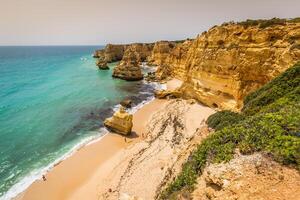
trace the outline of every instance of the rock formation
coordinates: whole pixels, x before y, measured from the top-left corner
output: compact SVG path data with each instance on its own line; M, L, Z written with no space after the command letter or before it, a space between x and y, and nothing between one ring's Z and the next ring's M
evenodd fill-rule
M120 102L120 103L123 107L130 108L132 107L132 100L129 99L125 99Z
M123 57L125 50L128 45L109 44L108 44L104 49L100 50L96 50L94 54L94 57L101 58L105 59L103 60L109 63L112 62L120 61Z
M182 95L181 94L179 90L159 90L154 92L155 97L159 99L172 98L178 98Z
M233 23L225 24L221 26L216 26L198 36L195 40L183 43L176 46L162 65L159 66L158 75L163 74L184 80L184 83L181 89L185 97L192 97L210 106L224 109L239 110L242 106L242 100L247 94L265 84L292 65L300 59L300 23L287 23L281 24L277 24L264 28L257 26L245 26L241 24Z
M300 24L299 20L288 20L278 23L271 20L262 21L256 20L237 23L226 23L220 26L216 26L198 36L193 40L189 40L176 42L162 41L152 44L108 45L103 52L97 54L104 55L106 61L122 59L121 63L114 72L114 76L128 80L140 80L142 76L138 67L138 63L147 60L148 64L158 66L156 74L156 79L163 79L173 77L184 81L181 90L184 98L194 98L208 106L215 107L222 109L239 110L242 106L243 99L246 95L270 81L276 76L300 60Z
M114 132L119 133L125 135L127 135L131 133L131 130L133 125L132 120L133 116L125 111L124 107L120 107L120 110L114 113L114 115L110 118L109 118L104 121L104 125L108 128Z
M114 68L112 77L123 79L129 81L134 81L143 79L143 76L140 65L139 64L139 58L136 54L135 52L130 49L128 49L121 62Z
M147 62L150 64L148 65L153 65L160 66L169 55L171 51L175 46L176 44L175 42L163 41L158 41L160 42L156 42L153 48L153 50L151 54L147 59Z
M136 58L135 58L137 62L145 62L148 57L150 56L153 49L154 44L150 43L149 44L145 43L135 43L127 46L123 56L126 60L127 57L131 55L127 55L132 53L130 52L134 52L136 56Z
M96 61L96 64L100 70L108 70L109 68L106 61L104 59L100 58Z

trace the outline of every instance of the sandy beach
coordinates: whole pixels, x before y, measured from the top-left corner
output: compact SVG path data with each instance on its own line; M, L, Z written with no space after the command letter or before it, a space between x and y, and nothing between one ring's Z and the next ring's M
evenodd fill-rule
M100 140L84 147L79 150L70 157L63 161L52 169L45 175L47 181L39 180L34 182L26 191L19 195L16 199L23 200L88 199L127 199L131 195L136 195L148 200L155 196L155 188L164 181L160 179L165 177L169 169L176 170L176 165L180 166L190 149L191 141L199 133L199 128L204 119L215 111L211 109L198 104L190 104L182 100L162 100L156 99L145 105L133 115L133 134L125 139L124 137L117 134L110 133L106 135ZM177 125L170 121L170 128L166 127L162 135L167 139L163 141L158 134L159 130L168 118L173 118L180 121L174 123L182 123L182 130L175 130L180 133L174 144L168 143L174 137L174 127ZM126 187L122 188L123 183L120 180L128 182L127 187L139 183L141 176L146 176L147 170L153 170L148 179L150 183L144 184L150 191L145 190L137 185L134 188L137 192L132 191ZM172 80L167 83L167 89L174 89L179 86L181 82L177 80ZM124 175L134 168L137 168L128 179L124 179ZM150 160L147 161L148 157L159 148L160 150L156 155L152 155ZM170 153L175 155L170 158ZM144 161L137 161L141 159Z

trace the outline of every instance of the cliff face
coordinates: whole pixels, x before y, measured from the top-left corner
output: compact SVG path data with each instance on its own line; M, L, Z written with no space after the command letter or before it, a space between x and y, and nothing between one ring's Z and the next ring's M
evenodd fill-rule
M130 81L134 81L143 79L143 75L141 69L141 68L139 65L139 58L135 52L133 50L129 49L128 49L124 55L122 61L114 68L113 73L113 77L122 79Z
M104 49L100 50L96 50L94 53L94 57L96 58L100 58L109 63L112 62L118 61L122 59L126 48L129 45L122 45L108 44Z
M170 54L173 49L174 48L176 44L175 42L163 41L158 41L160 42L156 42L154 46L150 56L148 57L147 61L149 65L155 65L159 66L162 65Z
M145 62L148 57L150 56L154 46L154 44L152 43L146 44L148 43L135 43L127 46L123 56L126 58L131 52L134 52L136 56L136 61L139 62Z
M107 63L113 62L120 61L126 53L127 49L129 51L134 51L137 55L139 61L145 61L147 57L151 54L154 44L150 43L149 44L145 43L134 43L132 44L126 44L122 45L114 44L108 44L104 49L98 50L95 51L93 56L96 58L104 59Z
M155 61L153 62L155 63L159 66L157 72L157 76L159 79L163 79L169 76L172 76L177 78L181 80L184 80L188 71L187 65L186 64L187 54L190 47L193 41L191 40L186 40L181 43L177 43L173 48L169 48L168 50L168 54L164 53L162 56L158 55L153 56ZM157 52L161 51L162 50L158 49ZM157 48L161 48L163 47L158 46ZM158 54L160 53L155 53Z
M188 40L181 42L160 41L153 44L108 45L104 50L96 51L95 56L104 57L107 62L117 61L125 58L124 62L120 64L123 72L127 70L126 62L132 67L128 58L136 59L133 61L139 63L145 61L150 65L159 66L156 75L159 79L173 77L184 81L181 91L184 97L189 98L194 98L209 106L222 109L239 110L242 106L242 100L246 95L265 84L299 60L300 60L300 22L288 22L271 24L267 21L267 26L261 26L252 22L250 25L245 23L228 23L220 26L216 26L198 36L193 40ZM127 55L132 53L136 56Z
M268 82L286 69L300 59L300 23L287 23L289 24L276 25L265 28L259 28L259 26L253 26L247 27L237 24L230 24L214 27L208 31L198 36L193 42L189 41L178 45L174 48L168 57L158 70L185 81L181 89L185 97L192 97L210 106L225 109L237 110L241 108L243 99L247 94Z

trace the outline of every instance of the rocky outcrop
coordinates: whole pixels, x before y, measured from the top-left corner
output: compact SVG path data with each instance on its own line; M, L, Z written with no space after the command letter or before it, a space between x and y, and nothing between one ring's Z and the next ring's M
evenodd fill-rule
M156 77L161 80L170 77L176 77L177 79L184 80L188 71L187 65L186 64L187 54L190 47L193 41L193 40L188 39L188 40L178 43L173 47L175 48L170 49L168 56L156 56L159 60L158 62L154 60L154 63L159 63L159 66L156 73Z
M101 58L105 61L109 63L118 61L122 60L123 56L126 54L126 50L130 49L132 51L136 52L139 61L143 62L151 54L154 44L155 43L134 43L132 44L123 44L125 45L117 44L109 44L105 46L105 48L100 50L96 50L93 55L94 58Z
M159 66L155 75L158 80L174 77L184 81L181 90L184 98L194 98L203 103L209 106L221 109L239 110L242 106L244 97L251 92L265 84L294 64L300 59L300 25L299 20L257 20L238 23L227 23L220 26L216 26L198 36L193 40L189 40L177 42L161 41L154 44L136 44L117 46L109 46L105 48L104 53L97 53L100 55L104 54L105 60L123 59L113 76L130 80L131 72L134 72L133 79L142 79L137 66L139 62L147 61L149 65Z
M124 57L126 60L130 56L131 52L134 52L136 57L135 60L140 63L141 62L145 62L148 57L150 56L154 46L154 44L150 43L149 44L145 43L133 43L135 44L131 44L126 47L126 51L124 53Z
M143 76L140 65L139 64L139 58L137 54L133 51L130 49L128 49L121 62L114 68L112 77L123 79L129 81L134 81L143 79Z
M163 73L184 80L181 90L186 98L194 98L212 107L217 107L223 109L239 110L242 106L243 98L249 93L267 83L280 73L284 71L295 63L300 59L300 51L299 47L300 41L300 23L290 23L278 24L264 28L257 26L244 26L240 24L230 23L220 26L216 26L198 36L194 41L190 41L176 46L165 60L166 62L159 66L158 75Z
M122 59L126 48L127 48L128 45L114 44L107 44L104 49L98 50L95 51L93 55L94 58L99 58L104 60L104 61L109 63L119 61Z
M120 102L120 103L123 107L130 108L132 107L132 100L129 99L125 99Z
M179 90L158 90L154 92L154 96L159 99L172 98L178 98L182 95L181 94Z
M127 135L131 133L131 131L133 124L132 122L133 116L125 111L124 107L120 107L120 110L114 113L114 115L110 118L109 118L104 121L104 125L108 128L114 132L119 133L125 135Z
M272 159L259 153L256 153L252 155L237 155L234 159L227 163L215 164L211 164L205 168L203 174L198 179L196 189L192 194L190 199L197 199L208 200L212 199L216 200L231 199L247 199L251 200L264 199L286 199L295 200L299 198L300 194L299 188L295 186L300 184L300 176L296 169L289 168L273 161Z
M150 56L147 59L148 64L151 65L161 66L164 62L165 60L169 55L171 51L175 46L176 44L175 42L165 41L159 41L154 44L153 51L152 51Z
M100 58L96 61L96 64L100 70L109 70L109 68L106 61L104 59Z

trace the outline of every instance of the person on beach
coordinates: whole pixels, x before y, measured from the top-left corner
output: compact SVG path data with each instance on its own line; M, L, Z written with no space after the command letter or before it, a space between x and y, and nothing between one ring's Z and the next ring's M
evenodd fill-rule
M45 181L47 180L44 174L42 177L44 182Z

